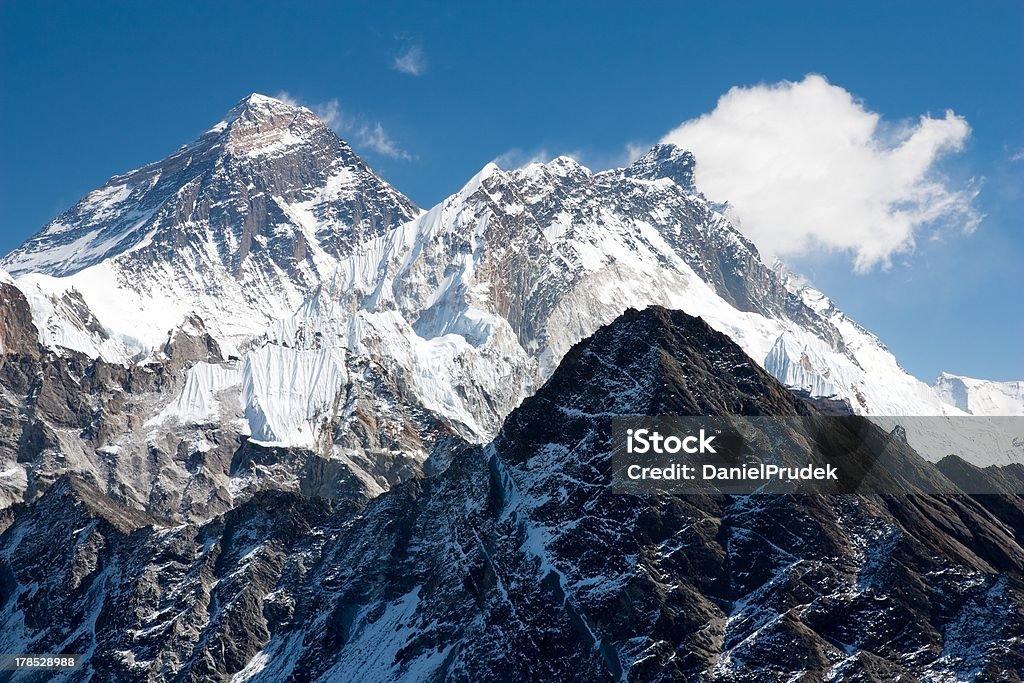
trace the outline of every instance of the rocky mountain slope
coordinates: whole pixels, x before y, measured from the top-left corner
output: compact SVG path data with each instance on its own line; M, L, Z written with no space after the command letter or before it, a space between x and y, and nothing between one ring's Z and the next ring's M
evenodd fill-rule
M807 414L815 409L789 392L730 340L699 319L653 307L627 313L568 351L547 382L509 416L492 445L448 448L434 476L409 480L365 504L268 491L203 524L168 525L121 507L91 486L66 477L31 504L19 506L0 539L0 650L83 652L86 664L60 680L232 680L236 681L535 680L1021 680L1024 624L1024 508L1019 497L913 496L632 496L611 493L610 416L618 414Z

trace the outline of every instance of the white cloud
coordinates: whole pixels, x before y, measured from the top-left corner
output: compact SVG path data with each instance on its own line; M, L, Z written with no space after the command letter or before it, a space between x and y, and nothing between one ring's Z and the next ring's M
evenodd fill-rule
M696 186L711 198L731 202L743 230L767 256L798 256L822 249L852 252L857 271L889 265L894 254L913 250L915 236L924 225L957 224L970 233L981 219L972 203L978 192L974 184L958 189L935 171L935 162L942 154L962 150L971 130L966 120L948 110L943 118L922 117L915 123L889 125L844 89L817 75L809 75L801 81L733 88L720 98L713 112L685 122L662 138L692 151L696 159Z
M292 106L306 106L301 103L289 93L286 91L280 91L273 96L273 98Z
M419 76L426 72L427 68L427 61L423 50L420 45L413 45L394 58L392 68L402 73L414 76Z
M337 130L343 128L344 119L341 112L339 103L335 98L327 102L313 105L312 109L323 122L333 129Z
M1010 161L1013 162L1024 161L1024 148L1020 148L1013 152L1010 157Z
M379 122L370 124L361 125L357 137L361 143L380 154L393 158L397 158L409 160L413 158L409 153L397 146L396 142L389 137Z
M648 144L634 143L632 142L625 145L623 162L618 165L627 166L637 160L649 151L653 146Z
M286 92L279 92L275 98L294 106L305 106L315 113L324 123L357 148L370 150L378 154L391 158L410 160L414 157L398 145L387 133L380 122L371 122L343 111L337 99L332 99L327 102L309 105L303 104Z

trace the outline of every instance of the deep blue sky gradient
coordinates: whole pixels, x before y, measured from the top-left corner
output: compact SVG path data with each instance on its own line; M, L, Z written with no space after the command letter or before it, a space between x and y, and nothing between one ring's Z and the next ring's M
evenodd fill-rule
M847 257L807 258L795 264L857 320L881 336L909 370L928 382L941 370L995 379L1024 379L1024 308L1020 301L1023 255L1024 163L1009 160L1024 144L1024 3L873 2L669 3L574 2L494 3L48 2L4 0L0 7L0 252L7 252L108 177L161 158L216 122L235 102L250 92L288 92L308 105L337 99L347 115L381 124L413 160L390 159L355 146L395 186L426 208L455 191L486 162L513 148L575 154L591 166L605 166L620 158L625 144L651 144L681 121L710 111L727 88L822 73L892 121L953 109L974 129L967 152L947 160L943 170L954 178L985 177L978 205L987 216L975 234L926 243L888 270L853 276ZM418 78L391 70L393 56L414 43L422 45L429 69Z

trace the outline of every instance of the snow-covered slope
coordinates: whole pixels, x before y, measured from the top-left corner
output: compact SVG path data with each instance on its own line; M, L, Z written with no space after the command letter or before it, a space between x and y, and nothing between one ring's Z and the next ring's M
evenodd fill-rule
M967 413L982 416L1024 416L1024 382L1020 381L999 382L975 379L946 373L942 373L933 386L938 396L944 401Z
M418 400L472 441L487 441L507 413L542 383L570 347L629 307L659 305L699 315L732 338L782 382L816 396L842 397L858 413L877 416L961 416L964 412L940 400L932 389L906 372L876 337L843 314L828 298L781 270L763 265L754 247L734 228L719 208L694 191L688 179L693 157L678 148L660 145L628 168L594 174L567 157L509 172L489 164L457 193L418 218L368 242L341 260L333 281L321 287L295 315L273 324L266 340L292 348L342 347L378 359L404 380ZM973 444L959 444L952 450L970 458ZM952 451L944 449L928 454L938 459ZM993 433L979 442L996 443Z

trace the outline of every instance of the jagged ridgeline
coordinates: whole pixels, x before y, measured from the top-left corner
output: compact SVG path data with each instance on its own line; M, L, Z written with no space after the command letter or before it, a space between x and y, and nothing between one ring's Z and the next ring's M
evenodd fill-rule
M616 496L607 484L611 414L792 415L824 408L866 415L952 415L1024 412L1018 386L943 375L935 390L907 374L877 339L779 266L767 266L718 205L695 188L691 154L660 144L628 167L595 173L566 157L509 171L489 164L453 196L424 212L378 176L311 111L253 94L202 136L161 161L113 178L4 259L0 293L0 652L79 652L86 661L65 680L719 680L905 678L1012 680L1020 669L1022 508L1019 497L756 498ZM971 466L1019 462L1021 453L977 442L949 476L977 476Z

